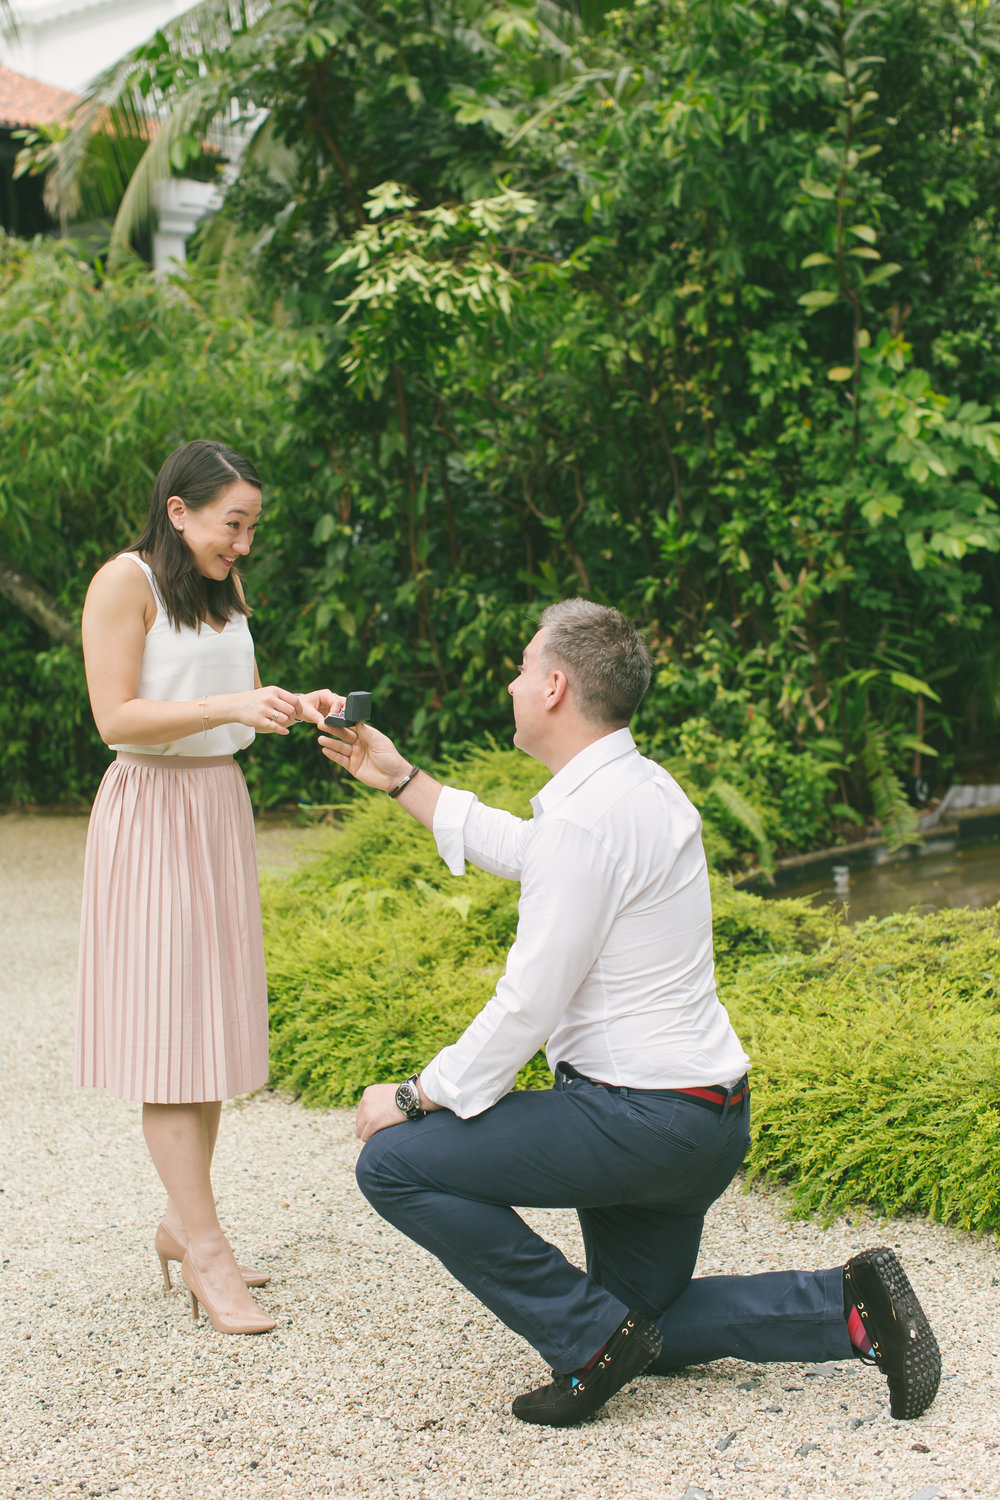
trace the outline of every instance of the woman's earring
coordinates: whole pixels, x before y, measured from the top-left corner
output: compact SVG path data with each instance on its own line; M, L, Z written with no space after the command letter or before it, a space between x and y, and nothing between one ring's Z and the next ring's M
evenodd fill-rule
M183 524L176 528L179 534L183 534L184 530Z

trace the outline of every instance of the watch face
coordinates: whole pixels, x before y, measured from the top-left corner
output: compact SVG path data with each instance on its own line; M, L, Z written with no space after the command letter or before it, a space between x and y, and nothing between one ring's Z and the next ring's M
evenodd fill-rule
M395 1096L395 1101L398 1108L408 1115L413 1109L419 1109L419 1095L411 1082L407 1081L398 1086Z

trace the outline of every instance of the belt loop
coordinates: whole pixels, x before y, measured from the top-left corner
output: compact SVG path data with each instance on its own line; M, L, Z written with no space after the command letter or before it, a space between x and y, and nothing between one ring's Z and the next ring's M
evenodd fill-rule
M727 1087L725 1091L726 1098L723 1102L719 1117L721 1127L726 1121L732 1097L734 1091L733 1087Z

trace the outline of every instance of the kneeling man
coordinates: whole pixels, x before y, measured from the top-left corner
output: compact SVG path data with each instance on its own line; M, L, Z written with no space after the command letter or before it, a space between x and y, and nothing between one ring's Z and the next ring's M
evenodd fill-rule
M511 685L516 746L545 764L552 778L533 800L530 821L481 805L472 793L445 787L406 760L386 737L366 724L320 739L326 755L367 785L384 790L432 832L451 872L462 875L466 862L521 883L516 938L493 996L461 1036L404 1083L369 1086L357 1109L358 1185L379 1214L432 1253L503 1322L530 1342L553 1370L552 1381L515 1399L512 1412L523 1421L568 1427L591 1415L643 1369L659 1374L728 1355L752 1362L865 1358L887 1376L893 1417L918 1417L933 1400L941 1373L937 1343L892 1249L867 1250L832 1270L693 1279L705 1213L740 1168L749 1140L748 1060L715 990L708 876L698 813L668 773L638 753L628 727L651 678L650 658L642 638L618 611L573 598L547 608ZM528 1227L511 1205L575 1208L586 1248L585 1272ZM546 1042L554 1089L510 1093L519 1068Z

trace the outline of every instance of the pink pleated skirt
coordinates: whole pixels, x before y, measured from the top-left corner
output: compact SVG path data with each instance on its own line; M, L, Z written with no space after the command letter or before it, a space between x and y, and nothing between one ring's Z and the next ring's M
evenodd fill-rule
M86 849L79 966L75 1079L82 1086L102 1086L117 1098L159 1103L185 1103L227 1099L262 1086L268 1077L267 997L254 828L244 777L232 757L159 757L119 753L101 782L92 812Z

